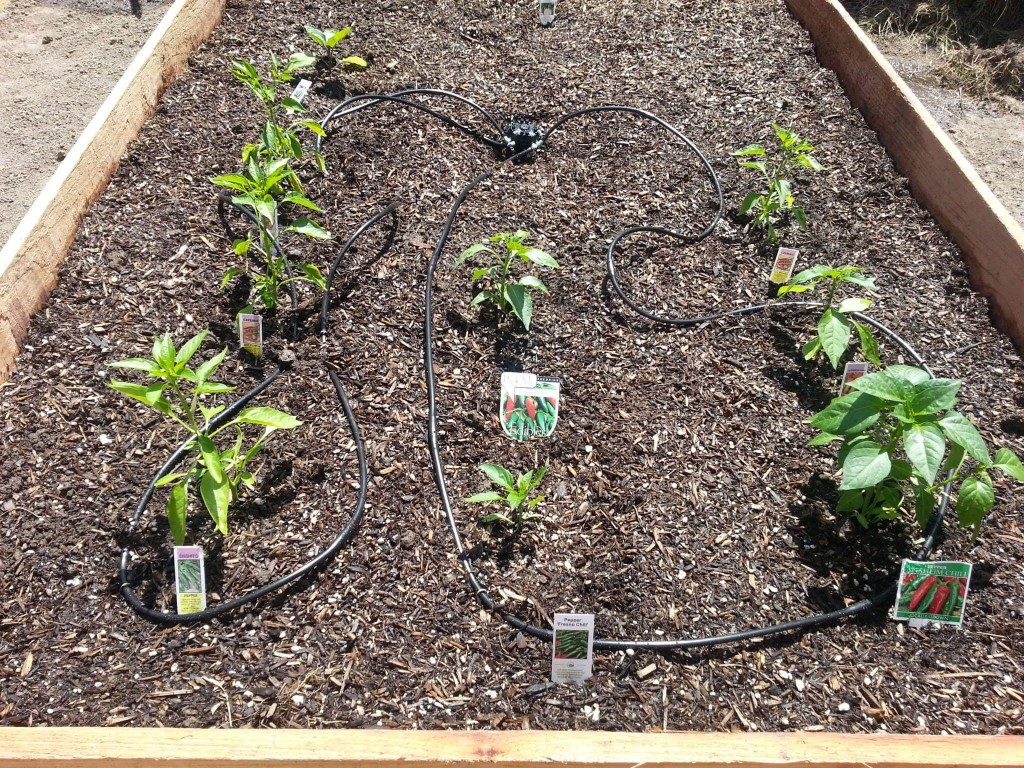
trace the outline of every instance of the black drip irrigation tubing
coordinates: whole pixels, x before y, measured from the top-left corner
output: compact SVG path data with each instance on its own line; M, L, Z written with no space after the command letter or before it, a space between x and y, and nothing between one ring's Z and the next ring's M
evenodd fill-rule
M201 622L215 618L279 590L314 572L333 559L354 534L365 511L368 482L368 470L365 448L356 419L342 382L336 372L327 367L328 375L335 388L355 445L359 472L359 491L354 510L348 522L324 550L293 571L244 595L195 613L183 614L162 612L146 606L132 588L129 571L130 548L127 544L122 551L119 568L120 592L132 609L141 616L155 623L169 625ZM348 240L339 252L332 265L322 300L320 322L321 337L326 340L331 287L337 268L354 243L363 233L388 215L396 216L396 204L392 203L364 223ZM132 538L137 525L155 492L159 480L173 470L193 448L194 438L189 438L177 448L153 477L138 503L127 532L128 541ZM282 372L278 367L257 386L232 403L205 426L204 433L214 430L234 417L252 400L266 390ZM273 247L280 248L271 234Z
M424 363L428 395L428 445L442 506L469 587L480 604L498 615L512 628L548 642L553 639L553 631L526 622L497 604L477 576L461 538L446 483L437 430L436 378L433 365L433 281L436 270L460 208L474 188L494 174L492 170L479 175L466 185L453 204L428 266L425 299ZM600 106L577 111L561 118L533 146L503 160L509 163L533 153L547 142L552 133L572 118L600 112L624 112L653 121L682 141L697 156L707 173L718 200L717 210L711 222L697 236L688 236L663 227L639 226L622 229L612 240L607 253L607 269L613 288L623 303L644 317L655 322L682 327L690 327L736 315L745 315L773 309L810 309L822 307L819 302L779 302L747 306L705 316L688 318L667 318L647 310L628 297L619 282L615 271L614 254L624 238L636 233L649 232L665 235L687 243L697 243L709 236L723 215L724 204L720 183L709 161L687 137L657 116L643 110L622 106ZM714 636L671 640L622 640L594 639L594 648L602 650L686 650L752 640L775 634L802 631L861 614L892 602L898 585L894 582L884 590L841 609L776 624ZM941 501L929 524L923 543L915 554L915 559L925 559L930 555L949 506L949 474ZM934 378L934 374L912 346L881 322L858 313L849 313L855 318L868 324L885 335Z

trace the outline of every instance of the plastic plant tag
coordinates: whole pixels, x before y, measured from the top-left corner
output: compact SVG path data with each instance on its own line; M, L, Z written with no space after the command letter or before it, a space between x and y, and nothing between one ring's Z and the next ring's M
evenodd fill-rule
M238 315L239 333L239 337L241 346L256 357L260 356L262 352L263 341L262 334L262 316L259 315L242 313Z
M177 603L177 613L182 614L196 613L206 609L206 592L204 558L202 548L197 546L182 546L173 548L175 579L175 588Z
M944 562L926 562L903 560L894 614L894 619L912 621L917 620L962 625L968 587L972 568L970 563L948 561Z
M301 103L308 92L312 84L308 79L300 79L299 83L295 87L290 97Z
M852 391L850 383L863 376L869 371L869 363L865 362L848 362L845 366L841 384L839 390L839 397L844 396Z
M539 22L541 26L549 26L554 20L556 4L556 0L539 0Z
M590 614L562 614L556 613L553 618L552 665L551 680L556 683L582 683L592 675L593 653L594 616Z
M504 372L501 378L501 393L499 418L504 432L515 440L524 441L532 437L546 437L552 433L557 422L560 392L560 382L557 378L541 377L528 373Z
M796 249L779 247L769 280L773 283L782 284L788 283L792 276L799 251Z

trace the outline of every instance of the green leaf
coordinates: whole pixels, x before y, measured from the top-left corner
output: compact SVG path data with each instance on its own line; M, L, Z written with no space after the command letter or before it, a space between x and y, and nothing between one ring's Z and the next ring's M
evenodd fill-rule
M187 483L183 483L174 487L169 494L166 510L167 517L171 533L176 546L184 546L186 538L187 498Z
M1001 448L996 452L992 466L999 469L1019 481L1024 483L1024 465L1019 458L1015 455L1013 451L1007 448Z
M496 295L486 289L477 293L471 301L470 306L474 306L489 300L494 301Z
M219 451L209 437L205 435L199 435L197 440L203 459L203 463L207 472L216 482L223 482L225 477Z
M299 205L311 210L322 212L322 209L303 195L294 192L290 192L284 196L283 201L294 204Z
M923 369L912 366L896 364L888 366L885 370L887 374L893 377L898 378L911 384L916 385L931 379L928 373Z
M324 47L333 47L333 45L329 45L327 39L326 30L320 30L314 27L305 24L304 28L308 36L316 43Z
M960 445L954 442L946 459L941 470L944 475L959 469L965 457L965 449Z
M284 70L290 73L298 70L312 66L316 61L315 57L309 55L302 52L296 52L290 56Z
M531 275L526 275L518 283L522 285L539 290L545 293L549 293L545 284L538 278Z
M489 253L494 255L494 251L489 247L482 243L477 243L464 250L456 259L453 266L459 266L467 260L482 251Z
M209 423L213 418L224 410L226 406L220 405L211 408L207 408L200 403L199 408L205 421Z
M825 432L823 432L815 437L806 444L809 446L819 446L828 444L836 440L842 439L842 436Z
M108 363L108 367L120 368L144 371L149 374L154 376L159 374L160 370L159 366L150 359L142 358L130 358L124 360Z
M234 390L234 387L226 384L215 382L205 382L196 386L195 391L196 393L205 394L220 394L230 392Z
M916 384L907 403L913 414L924 415L945 411L953 407L956 402L956 395L961 386L961 381L952 379L933 379Z
M199 385L204 384L207 380L216 370L224 360L228 350L224 348L219 353L209 360L201 364L196 371L196 380Z
M930 520L936 504L934 493L933 493L923 486L917 486L914 488L915 510L915 516L920 527L924 529Z
M368 64L364 59L358 56L349 56L342 59L342 63L362 68L366 68Z
M493 267L481 267L483 268L478 268L473 271L471 279L474 283L478 281L487 276L491 275L495 268Z
M539 249L533 248L527 248L522 251L520 255L524 260L535 263L542 266L554 269L559 269L560 265L551 255Z
M510 491L514 488L512 474L505 468L499 465L490 463L480 464L479 468L490 480L505 490Z
M188 473L170 473L160 478L154 485L155 488L160 488L177 482L181 479L187 476Z
M805 210L801 207L797 206L793 206L791 210L794 218L801 229L807 229L808 225Z
M950 411L941 418L938 423L942 430L951 441L960 446L977 461L986 464L990 463L990 459L987 445L984 439L969 419L957 411Z
M313 221L305 217L300 217L285 228L285 230L305 235L312 238L325 240L331 238L331 233Z
M889 476L891 465L889 454L882 446L872 440L863 440L852 447L846 456L842 466L843 474L843 480L839 487L840 491L869 488L880 483Z
M862 489L840 491L839 495L839 499L836 506L836 513L842 513L855 512L862 509L866 500L866 492Z
M960 487L956 504L956 510L959 523L963 527L977 530L986 516L994 505L995 498L991 482L984 477L979 478L969 477L964 481Z
M835 399L824 409L812 417L808 423L823 432L845 435L853 435L864 431L877 421L880 413L885 406L885 401L869 394L860 392L853 392Z
M175 358L175 351L172 339L170 333L165 333L164 335L155 339L152 351L153 360L163 369L169 373L173 371Z
M306 280L322 290L326 290L326 281L318 267L312 264L306 263L296 265L298 270L302 273Z
M203 472L200 482L200 490L204 505L211 516L218 531L223 535L228 535L228 514L231 498L231 491L229 483L224 479L218 481L208 472Z
M841 358L850 342L851 334L851 327L847 318L827 308L818 322L818 332L822 347L834 368L838 367Z
M162 394L163 384L158 384L159 389L154 389L154 385L145 386L138 384L116 380L111 380L108 385L115 390L150 407L156 407L156 403Z
M870 328L866 324L853 320L853 324L857 331L860 341L862 354L866 360L877 366L882 367L879 352L879 346Z
M732 156L762 156L766 154L766 152L763 146L759 144L752 144L731 153Z
M756 170L766 174L766 165L764 161L744 161L739 163L739 166Z
M250 180L245 176L238 174L227 174L210 178L209 181L215 185L243 192L247 190L251 185Z
M742 216L747 214L762 197L756 192L752 192L747 194L738 209L737 214Z
M805 360L810 360L816 356L822 349L820 337L815 336L803 346L801 351Z
M336 46L338 42L348 37L352 30L350 26L340 29L327 29L323 31L326 36L328 46L332 48Z
M849 383L851 388L882 399L894 402L904 402L911 392L911 386L903 380L890 375L886 370L867 374Z
M513 313L520 319L526 330L529 330L532 317L533 307L532 297L525 286L512 284L504 286L504 298L511 305Z
M280 103L281 107L287 110L295 112L300 112L305 111L305 107L296 99L290 96L282 99Z
M303 422L286 413L271 407L255 407L245 409L233 420L238 423L247 423L282 429L291 429L300 426Z
M946 446L946 439L942 430L934 424L913 424L903 433L903 445L908 458L929 486L933 484L942 462Z
M465 499L466 502L471 503L483 503L501 501L505 501L505 496L495 491L489 491L487 492L479 493Z
M208 333L208 330L204 330L187 341L178 351L175 358L175 367L179 370L189 362L199 348Z
M803 284L816 281L826 274L831 268L827 265L816 265L798 273L793 277L791 282L797 284Z
M320 123L315 120L303 119L305 120L297 120L295 124L304 127L312 132L316 135L323 137L326 137L326 133Z
M870 299L859 297L850 297L842 301L838 307L838 311L843 313L856 312L861 312L871 306L872 302Z

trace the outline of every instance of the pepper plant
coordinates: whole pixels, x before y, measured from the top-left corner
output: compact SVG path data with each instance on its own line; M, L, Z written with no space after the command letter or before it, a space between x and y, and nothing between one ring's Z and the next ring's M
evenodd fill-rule
M511 274L511 266L517 257L524 262L558 270L561 266L550 254L524 244L531 234L522 228L513 233L507 232L497 233L489 238L489 242L502 247L498 251L486 243L477 243L464 250L455 261L455 266L459 266L468 260L486 253L494 261L491 265L474 269L472 276L473 283L483 286L471 301L470 307L484 302L494 305L499 311L515 315L522 323L526 330L530 328L533 312L532 290L538 290L547 294L548 289L540 279L533 275L526 275L516 280Z
M351 25L340 29L320 29L307 25L303 28L311 40L324 49L323 64L326 68L332 68L336 62L334 52L337 45L351 34ZM341 59L342 63L359 68L367 68L367 63L362 57L352 55Z
M822 283L827 284L823 312L817 323L817 335L808 341L801 350L806 360L812 359L823 350L834 368L838 368L839 363L852 339L852 330L856 330L861 344L861 351L867 361L881 367L878 345L869 326L848 315L853 312L861 312L871 306L872 300L862 296L847 297L836 303L836 294L841 287L847 284L858 286L872 292L876 290L874 279L863 275L860 267L847 265L838 267L826 265L816 265L797 274L788 285L779 286L778 294L799 293L815 289Z
M543 500L543 496L534 496L548 469L543 467L523 473L514 478L512 473L501 465L486 463L478 467L501 491L488 491L476 494L464 500L470 503L482 503L503 502L508 508L508 514L501 512L491 512L481 519L482 523L499 522L519 530L527 519L534 516L527 512L533 509ZM526 513L522 508L525 503Z
M776 161L771 160L765 147L760 144L752 144L731 153L738 158L760 158L739 160L739 166L759 171L767 188L747 193L737 212L740 216L752 214L751 225L756 229L764 230L768 242L776 242L778 235L775 226L785 215L791 215L802 229L807 227L806 214L803 207L796 205L792 190L792 182L788 177L801 168L820 172L824 168L812 154L814 148L795 132L772 123L772 127L781 146Z
M919 524L924 527L930 519L946 483L956 495L955 508L959 524L977 534L984 519L994 506L995 497L991 471L997 470L1024 483L1024 465L1009 448L1001 448L991 456L987 443L970 420L955 408L961 380L932 378L922 369L904 365L894 365L848 383L854 392L837 398L808 421L821 432L809 444L820 445L842 439L838 458L842 474L837 512L853 515L862 525L897 517L906 505L912 504Z
M194 369L187 367L209 332L204 330L176 349L169 333L154 341L151 358L131 358L111 363L110 367L140 371L151 379L152 383L140 384L112 379L109 384L111 388L147 406L181 427L190 435L187 445L192 453L185 461L184 470L165 475L157 483L157 487L172 487L165 510L175 545L185 544L189 488L197 486L203 503L221 534L227 535L229 510L240 495L242 487L253 487L256 480L249 463L261 452L271 434L280 429L292 429L303 423L286 413L271 407L246 408L229 420L211 429L210 423L225 407L221 405L209 407L203 403L203 396L230 392L234 387L211 380L227 354L226 348ZM242 427L245 423L264 427L262 434L247 447ZM224 432L234 432L234 441L225 449L218 448L213 439Z
M223 175L210 179L212 183L238 193L232 197L231 201L252 211L256 232L234 241L233 250L237 255L248 256L254 249L260 258L263 267L252 272L253 283L262 302L268 311L276 310L281 289L291 281L308 281L322 290L326 290L326 282L318 267L309 263L293 264L294 272L289 276L284 257L273 244L281 231L292 232L316 239L330 239L330 233L307 216L300 216L282 227L278 225L279 203L287 203L318 212L322 210L297 190L297 179L286 158L282 158L263 164L255 155L249 155L244 173ZM232 278L246 271L237 267L231 267L225 273L221 287L225 287Z

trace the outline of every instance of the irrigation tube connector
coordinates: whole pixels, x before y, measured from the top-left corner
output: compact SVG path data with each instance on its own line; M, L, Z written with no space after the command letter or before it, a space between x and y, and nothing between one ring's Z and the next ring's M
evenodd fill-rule
M428 266L425 299L424 365L428 394L428 444L443 511L454 540L458 556L471 591L482 606L498 615L512 628L548 642L554 637L551 630L528 623L496 603L478 577L460 536L447 486L438 438L436 379L433 364L433 279L460 207L479 184L493 175L493 170L479 175L464 187L452 206ZM606 265L612 286L621 301L642 316L654 322L682 327L691 327L737 315L745 315L772 310L807 310L822 307L819 302L778 302L747 306L698 317L667 318L649 311L627 296L616 275L614 257L624 238L637 233L647 232L665 235L690 244L700 242L712 233L723 214L724 204L720 183L708 159L685 135L653 114L631 107L613 105L588 108L567 115L556 122L534 146L504 160L511 163L544 145L553 132L575 117L602 112L622 112L651 120L682 141L700 159L717 199L717 209L710 223L697 235L686 235L663 227L636 226L623 229L612 239L607 252ZM888 588L841 609L767 626L751 628L722 635L672 640L623 640L595 639L594 648L604 650L684 650L752 640L775 634L805 630L876 609L893 601L898 586L894 581ZM950 502L951 472L944 486L941 501L930 522L923 542L915 554L915 560L930 556ZM857 320L865 322L886 336L934 378L934 374L912 346L884 324L860 313L851 313Z
M365 511L368 483L368 472L365 448L356 419L342 382L337 374L328 368L327 372L334 387L355 445L359 477L359 491L354 510L348 522L323 551L293 571L240 597L218 604L203 611L189 614L167 613L147 607L133 590L129 571L130 547L127 543L122 550L119 569L120 592L131 608L142 617L159 624L172 625L206 621L227 613L277 591L316 571L331 560L353 536ZM131 541L137 525L153 496L159 480L173 470L193 448L194 437L181 444L152 478L137 506L127 531L127 539ZM388 215L396 216L396 204L392 203L361 226L347 241L333 263L322 301L320 324L321 337L325 339L327 334L327 313L333 278L342 259L358 238L367 230ZM279 367L258 385L231 404L206 425L203 433L209 433L236 416L251 401L266 390L282 372Z

